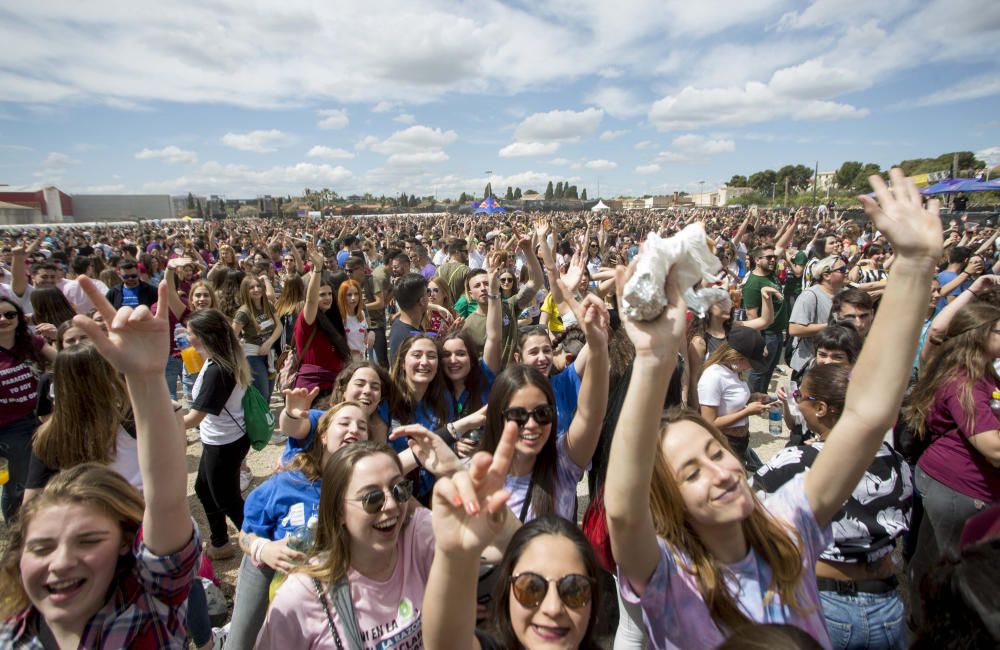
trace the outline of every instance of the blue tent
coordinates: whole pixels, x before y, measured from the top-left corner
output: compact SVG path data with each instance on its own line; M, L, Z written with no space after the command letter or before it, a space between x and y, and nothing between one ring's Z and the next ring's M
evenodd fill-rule
M1000 191L1000 179L995 179L988 181L980 181L975 179L963 178L957 178L955 179L947 179L925 188L919 191L925 195L932 195L965 192L994 191Z
M496 202L496 198L492 195L490 195L475 208L474 212L478 214L481 213L489 214L498 213L507 213L507 210L501 206Z

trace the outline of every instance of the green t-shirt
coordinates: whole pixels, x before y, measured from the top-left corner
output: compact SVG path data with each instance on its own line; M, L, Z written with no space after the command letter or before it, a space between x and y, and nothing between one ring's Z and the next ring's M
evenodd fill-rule
M517 344L518 334L518 324L513 309L517 305L515 296L502 301L502 322L501 343L502 347L501 358L504 364L508 363L512 356ZM486 344L486 315L478 309L467 317L463 328L481 348Z
M459 317L467 318L476 310L478 305L474 302L469 301L467 296L464 292L454 305L454 308Z
M743 306L747 309L757 309L759 316L762 301L761 292L762 287L772 287L780 291L781 289L773 275L769 276L760 276L751 272L748 277L743 287ZM765 329L765 333L783 333L787 328L790 314L787 305L787 301L782 298L774 298L772 303L775 309L775 319L771 326Z

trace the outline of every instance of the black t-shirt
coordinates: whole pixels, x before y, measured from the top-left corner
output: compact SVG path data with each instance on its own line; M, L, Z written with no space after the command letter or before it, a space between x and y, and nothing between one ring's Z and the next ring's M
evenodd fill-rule
M54 386L52 380L52 373L45 373L39 377L37 392L37 398L35 412L36 417L40 418L46 416L51 415L53 411L53 394Z
M221 414L236 385L235 376L210 360L205 367L199 392L191 405L191 409L217 416Z

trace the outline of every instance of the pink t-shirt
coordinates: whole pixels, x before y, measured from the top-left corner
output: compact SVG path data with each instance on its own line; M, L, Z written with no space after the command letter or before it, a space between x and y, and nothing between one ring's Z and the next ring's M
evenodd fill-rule
M352 569L348 573L355 613L366 650L379 650L393 648L422 649L421 609L427 580L434 554L434 538L429 510L420 508L404 528L397 543L397 564L392 576L383 583L364 577ZM259 650L299 648L337 648L323 608L319 600L312 579L301 574L292 574L279 589L269 609L255 647ZM328 595L331 613L345 648L348 640L332 602Z
M807 611L797 612L783 605L778 594L765 605L764 600L772 575L771 568L751 549L745 559L727 566L733 574L726 579L726 586L737 600L744 614L757 623L786 623L803 629L825 648L830 648L831 644L819 599L815 573L815 561L833 539L831 525L819 528L804 491L804 473L795 477L774 493L764 497L765 507L778 521L789 524L801 536L802 569L798 599ZM660 560L640 599L625 576L619 571L620 591L626 601L640 605L643 611L644 626L652 648L659 649L709 650L721 644L728 637L714 623L697 585L694 575L679 564L674 552L686 563L686 556L659 538Z
M994 467L968 441L974 435L1000 429L1000 421L989 406L993 391L997 389L995 380L986 376L973 387L974 425L969 429L965 409L960 402L958 390L961 382L953 381L939 387L926 421L927 430L932 434L932 442L918 460L919 467L935 480L964 495L990 503L1000 501L1000 469Z

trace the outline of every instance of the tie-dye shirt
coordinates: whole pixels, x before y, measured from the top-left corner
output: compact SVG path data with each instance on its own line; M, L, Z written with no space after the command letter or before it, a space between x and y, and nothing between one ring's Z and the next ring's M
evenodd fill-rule
M804 489L804 474L796 477L776 492L767 496L764 504L772 516L797 530L801 539L802 563L799 598L805 611L797 612L783 605L778 594L765 606L764 599L772 574L770 567L752 549L744 559L727 567L733 573L726 580L727 587L739 603L744 614L757 623L787 623L802 629L811 635L825 648L831 647L819 599L815 576L815 561L833 539L831 525L821 528L816 522ZM653 649L709 650L721 644L728 637L713 621L693 575L686 569L687 559L684 553L671 547L660 537L660 560L641 597L637 595L625 576L619 571L620 588L623 598L642 607L645 630Z

